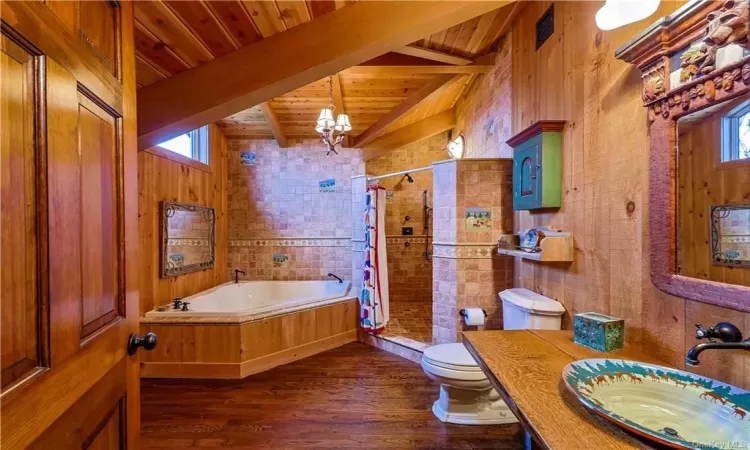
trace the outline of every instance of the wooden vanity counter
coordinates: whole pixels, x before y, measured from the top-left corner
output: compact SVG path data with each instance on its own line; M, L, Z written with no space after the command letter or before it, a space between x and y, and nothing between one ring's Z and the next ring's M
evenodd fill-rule
M565 386L561 375L564 367L572 361L589 358L617 358L666 365L640 351L626 347L620 351L609 353L599 352L574 343L572 331L520 330L516 331L483 331L463 333L464 343L526 430L542 448L566 450L579 449L627 449L662 448L623 430L588 411Z

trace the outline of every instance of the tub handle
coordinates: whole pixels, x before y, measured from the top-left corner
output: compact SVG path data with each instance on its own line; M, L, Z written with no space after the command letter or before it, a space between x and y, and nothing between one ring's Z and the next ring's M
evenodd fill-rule
M188 308L189 302L182 302L182 307L181 311L189 311Z

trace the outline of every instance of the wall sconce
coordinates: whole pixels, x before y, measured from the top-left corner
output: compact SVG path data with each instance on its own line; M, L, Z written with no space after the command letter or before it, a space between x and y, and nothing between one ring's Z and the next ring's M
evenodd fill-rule
M647 18L656 12L661 0L606 0L605 5L596 12L595 19L596 23L599 29L607 31L627 25Z
M460 135L448 143L448 151L451 157L458 159L462 158L464 154L464 139L463 135Z

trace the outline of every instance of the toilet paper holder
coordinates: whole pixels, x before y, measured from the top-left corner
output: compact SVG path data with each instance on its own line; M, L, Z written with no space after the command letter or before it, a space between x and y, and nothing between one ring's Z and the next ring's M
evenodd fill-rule
M466 310L464 309L462 309L459 311L459 315L463 318L465 319L467 316ZM483 308L482 311L484 315L485 319L487 316L487 314L485 310Z

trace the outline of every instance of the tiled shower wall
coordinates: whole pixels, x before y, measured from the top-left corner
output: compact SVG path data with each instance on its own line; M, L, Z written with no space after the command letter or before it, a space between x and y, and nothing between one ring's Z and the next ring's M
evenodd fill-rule
M467 329L459 315L460 308L481 307L488 313L485 329L502 329L502 310L498 295L500 291L513 287L513 257L496 255L496 239L502 234L512 232L512 161L508 159L465 159L435 164L433 171L435 188L435 237L433 261L433 339L435 343L455 342L460 339L460 332ZM482 208L492 213L487 228L476 228L466 221L466 208Z
M431 238L427 239L424 227L423 200L423 191L427 191L427 206L432 206L433 177L431 171L411 173L414 183L409 183L404 176L391 177L380 180L380 184L391 194L386 207L386 225L389 283L389 297L391 302L432 302L432 263L425 258L425 251L432 251ZM366 163L366 172L370 175L381 175L430 166L433 162L446 159L447 133L442 133L431 138L405 146ZM402 227L412 227L414 235L410 237L402 236ZM431 220L429 225L429 235L432 236Z
M279 148L274 140L229 140L228 210L229 222L229 256L228 273L232 278L236 268L246 272L245 279L256 280L304 280L325 279L329 271L347 279L352 272L351 242L352 232L352 176L363 173L364 167L359 150L341 149L338 155L327 156L318 140L307 140L285 149ZM240 157L243 152L255 153L254 165L243 165ZM335 179L334 192L322 192L320 181Z

